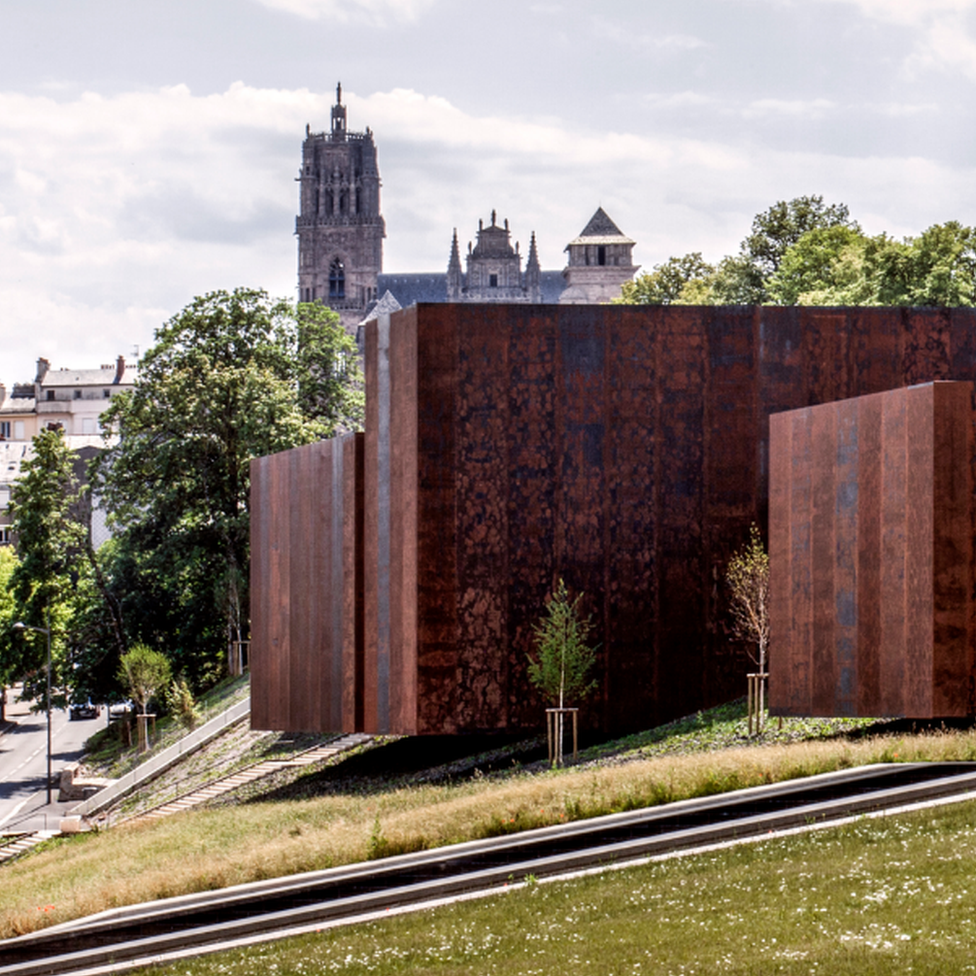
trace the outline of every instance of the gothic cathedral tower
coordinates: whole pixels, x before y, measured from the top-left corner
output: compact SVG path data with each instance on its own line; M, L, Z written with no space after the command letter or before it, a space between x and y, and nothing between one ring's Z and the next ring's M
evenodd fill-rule
M300 174L300 213L296 220L299 261L299 301L321 301L339 312L342 324L353 333L369 302L376 298L378 276L382 269L382 242L385 235L385 223L380 211L380 184L376 148L369 128L363 133L347 132L346 107L341 104L341 83L337 88L329 133L312 133L307 125Z

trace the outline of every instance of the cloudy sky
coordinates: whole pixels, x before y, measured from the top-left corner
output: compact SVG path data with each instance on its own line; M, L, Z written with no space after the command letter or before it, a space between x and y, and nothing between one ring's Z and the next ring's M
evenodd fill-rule
M951 218L975 225L976 0L478 0L0 0L0 380L29 380L38 355L72 368L96 366L150 345L154 329L198 293L245 284L294 298L296 176L305 125L326 129L336 81L342 81L351 130L372 128L378 144L387 232L385 271L444 270L453 226L465 242L494 206L524 244L536 230L544 268L562 268L562 250L600 203L638 243L635 259L646 267L693 249L713 260L736 249L754 214L777 200L814 192L847 203L867 231L906 235Z

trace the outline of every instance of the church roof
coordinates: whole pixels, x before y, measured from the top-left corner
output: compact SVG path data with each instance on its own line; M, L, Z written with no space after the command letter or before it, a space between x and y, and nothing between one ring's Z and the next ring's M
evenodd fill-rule
M442 272L438 273L395 274L379 274L378 279L378 290L387 290L404 309L418 303L447 303L447 274ZM561 271L549 271L543 270L539 273L542 304L558 304L560 295L566 284Z
M378 274L378 292L389 291L404 308L420 303L446 303L446 272L433 272L432 273Z
M369 321L376 319L382 314L389 314L399 310L403 307L392 293L387 289L382 297L368 308L367 313L365 317L360 324L364 324Z
M601 206L597 210L579 236L571 241L568 246L583 244L635 244L636 242L625 236L606 213Z

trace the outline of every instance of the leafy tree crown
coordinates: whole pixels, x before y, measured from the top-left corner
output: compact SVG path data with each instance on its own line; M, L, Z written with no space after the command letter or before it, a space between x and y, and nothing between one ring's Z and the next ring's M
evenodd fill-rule
M556 702L560 708L567 702L587 697L597 687L597 682L588 678L595 661L596 648L589 645L587 641L592 629L592 618L583 616L580 609L583 594L571 598L564 580L559 579L557 586L547 602L545 615L534 628L537 656L529 659L529 680L548 700Z

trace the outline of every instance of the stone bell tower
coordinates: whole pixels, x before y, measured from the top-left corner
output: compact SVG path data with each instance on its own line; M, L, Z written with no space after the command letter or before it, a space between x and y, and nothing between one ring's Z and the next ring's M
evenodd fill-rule
M331 110L331 132L313 133L308 125L303 145L301 170L297 179L300 184L300 212L297 218L299 300L303 302L321 301L339 312L342 323L349 331L354 331L368 304L377 297L377 279L382 269L382 242L385 236L385 223L380 211L380 179L373 135L368 126L364 133L347 131L347 108L342 103L341 83L336 90L336 103Z

